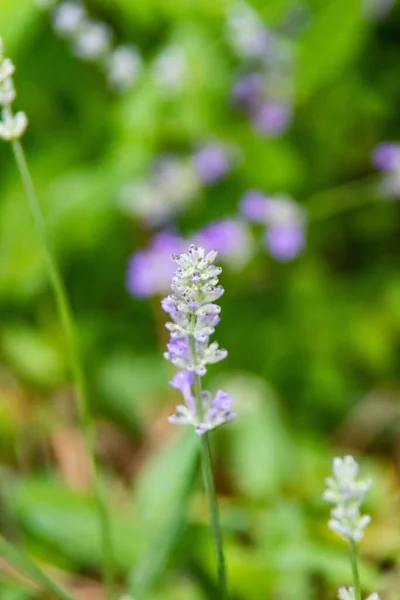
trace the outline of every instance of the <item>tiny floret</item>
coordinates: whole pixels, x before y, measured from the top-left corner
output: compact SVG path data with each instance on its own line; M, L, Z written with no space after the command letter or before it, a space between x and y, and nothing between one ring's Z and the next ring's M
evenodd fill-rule
M2 114L3 118L0 121L0 138L6 141L16 140L21 138L26 129L28 124L28 120L26 114L23 112L17 112L14 116L4 109Z
M216 342L210 342L210 338L220 320L220 308L215 302L225 292L218 279L222 269L214 265L217 254L216 250L206 253L205 249L192 244L186 253L172 255L177 268L172 278L172 293L162 300L162 308L173 319L165 325L170 332L170 339L164 357L180 369L170 384L182 393L185 403L177 407L176 412L169 419L172 423L193 425L197 433L201 434L235 418L235 414L231 409L234 401L220 389L213 398L210 393L203 391L200 398L193 397L192 388L196 378L202 377L207 371L207 365L221 361L227 356L227 351L220 348Z
M331 511L331 518L328 525L335 532L352 541L357 542L362 539L365 527L370 523L371 519L370 515L360 515L360 509L366 495L372 484L372 479L362 479L358 478L359 466L352 456L346 456L343 458L335 458L333 461L333 477L327 477L326 482L327 488L323 495L325 500L335 505Z

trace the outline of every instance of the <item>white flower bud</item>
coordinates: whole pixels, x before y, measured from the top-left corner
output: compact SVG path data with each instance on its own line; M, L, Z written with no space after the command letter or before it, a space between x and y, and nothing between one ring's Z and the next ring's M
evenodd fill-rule
M78 34L82 26L84 25L86 17L86 12L82 4L77 2L67 1L62 3L54 10L53 17L53 26L55 30L60 36L71 37Z
M87 20L74 38L73 43L73 50L76 55L85 60L94 61L102 60L110 50L110 47L112 35L110 28L103 23L99 22L89 21Z
M109 58L107 67L108 71L108 79L110 86L119 91L123 91L129 88L134 82L140 71L142 61L138 50L132 46L127 45L123 46L121 45L114 49Z
M27 115L23 112L18 112L15 116L11 115L7 110L3 110L3 118L0 122L0 138L6 141L20 139L27 128L28 122Z
M8 79L11 78L15 71L15 68L11 60L6 58L7 59L3 59L0 63L0 85Z
M335 505L331 512L331 518L327 525L335 532L352 541L357 542L362 539L365 527L370 523L371 519L369 515L360 515L360 508L372 483L371 479L357 479L359 470L359 466L352 456L346 456L343 458L335 458L333 461L333 473L334 477L327 477L326 482L327 488L323 495L325 500Z
M0 85L0 105L4 107L9 106L14 100L16 96L16 92L14 86L12 78L6 78Z

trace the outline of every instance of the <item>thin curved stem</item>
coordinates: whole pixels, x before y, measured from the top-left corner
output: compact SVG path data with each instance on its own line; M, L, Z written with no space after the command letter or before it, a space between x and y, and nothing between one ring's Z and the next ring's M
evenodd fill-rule
M72 596L46 575L29 557L29 556L20 552L10 544L0 535L0 555L3 557L18 570L31 577L32 580L40 586L40 587L61 600L75 600Z
M210 509L211 527L214 543L216 553L219 585L220 589L220 600L228 600L228 592L227 577L224 553L223 544L223 539L219 513L218 504L213 475L211 451L208 433L206 432L201 437L201 449L203 476ZM202 397L201 399L202 388L201 377L196 374L195 381L195 395L197 407L202 407Z
M61 323L64 329L66 345L69 356L72 375L77 391L77 399L83 433L88 457L90 461L100 526L103 552L104 572L108 600L113 600L115 596L114 571L114 563L111 526L105 499L105 491L103 483L99 476L95 451L94 426L86 386L85 378L78 349L76 329L66 290L48 239L45 223L21 143L17 140L12 142L12 147L39 239L41 243L49 277L53 290Z
M355 600L362 600L360 580L358 566L358 555L356 543L351 539L349 543L350 547L350 556L352 568L353 575L354 589L354 594Z
M358 208L370 203L376 202L381 199L377 193L380 177L376 175L372 175L355 181L350 182L324 190L313 195L306 201L305 206L308 212L310 222L326 219L337 214Z

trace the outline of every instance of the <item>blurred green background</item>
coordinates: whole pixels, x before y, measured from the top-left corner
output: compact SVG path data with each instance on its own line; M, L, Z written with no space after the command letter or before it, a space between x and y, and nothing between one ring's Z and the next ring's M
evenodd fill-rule
M326 528L329 507L322 502L323 482L335 453L364 453L363 472L372 474L375 482L367 507L374 519L362 545L362 578L366 590L377 589L386 599L399 598L399 474L400 206L380 197L370 155L377 142L400 137L398 78L400 11L396 6L379 20L358 0L309 0L301 5L291 0L252 3L266 27L279 28L293 14L303 15L286 34L295 46L294 121L283 136L272 138L257 135L244 117L229 105L229 92L241 63L224 36L228 0L123 0L86 2L89 15L110 25L118 42L134 43L142 53L143 69L132 87L122 95L111 91L100 68L78 59L52 28L50 13L30 0L0 0L0 30L7 54L16 64L17 109L25 110L31 121L23 142L78 324L79 339L97 422L97 446L107 484L121 594L130 593L135 600L197 600L217 598L213 550L208 525L208 509L198 472L197 439L191 432L173 427L165 420L178 399L167 386L171 371L161 356L166 339L159 299L135 299L125 290L126 268L131 252L145 246L152 234L121 209L120 186L145 172L154 157L166 152L188 153L202 139L223 139L240 147L241 159L231 174L217 186L204 189L199 202L176 220L176 227L183 235L223 215L235 215L241 194L250 188L289 193L310 211L306 250L295 260L283 265L259 249L244 270L223 272L222 320L215 338L230 352L227 360L210 369L206 380L212 390L222 386L234 396L239 418L212 435L232 598L249 600L334 598L337 586L351 583L346 545ZM102 600L101 553L85 459L61 332L42 256L9 145L0 146L0 515L2 530L12 542L26 550L82 600ZM152 79L150 64L166 44L178 44L187 52L190 77L184 89L166 97ZM0 561L0 593L2 600L22 600L46 598Z

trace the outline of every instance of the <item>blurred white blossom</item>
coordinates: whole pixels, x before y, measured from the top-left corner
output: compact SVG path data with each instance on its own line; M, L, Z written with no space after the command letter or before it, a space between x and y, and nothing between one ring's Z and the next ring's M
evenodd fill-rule
M153 74L156 84L164 91L170 93L177 93L186 87L189 77L189 67L187 54L184 48L176 44L172 44L164 48L156 58L153 64Z
M17 112L15 115L11 115L5 108L2 114L2 119L0 122L0 137L6 141L18 139L22 136L26 129L28 124L28 120L26 114L21 111Z
M92 21L86 21L76 36L73 41L73 51L80 58L91 61L98 61L106 57L111 48L112 33L110 28L106 25L104 23Z
M187 204L192 202L199 193L200 185L192 166L188 161L172 155L168 155L160 158L151 171L148 177L126 184L121 191L121 203L126 212L138 218L146 225L152 227L161 225L180 212Z
M21 111L14 115L12 111L11 105L16 97L16 93L12 77L14 73L15 69L12 61L4 56L3 44L0 36L0 104L3 108L2 113L2 118L0 121L0 138L6 141L15 140L20 138L26 130L28 122L27 116Z
M326 482L327 488L323 495L325 500L335 505L331 512L331 518L328 525L332 530L353 542L359 542L362 538L365 527L370 523L371 519L370 515L360 515L360 509L366 495L372 484L372 479L358 479L359 466L352 456L346 456L343 458L336 457L333 461L333 477L327 477Z
M339 600L356 600L355 597L354 587L341 587L338 591L338 596ZM366 600L380 600L380 596L376 593L372 593L372 594L368 596Z
M108 59L107 67L108 69L108 80L111 86L118 91L122 91L130 87L136 79L140 71L142 62L140 54L135 47L127 45L122 45L115 48L111 53Z
M227 16L226 28L228 40L239 56L246 58L262 57L273 47L274 41L273 35L264 25L255 10L247 2L238 2L229 8Z
M86 11L82 4L78 2L69 1L65 1L55 8L52 19L53 21L53 26L55 30L60 36L71 37L78 34L86 19Z

